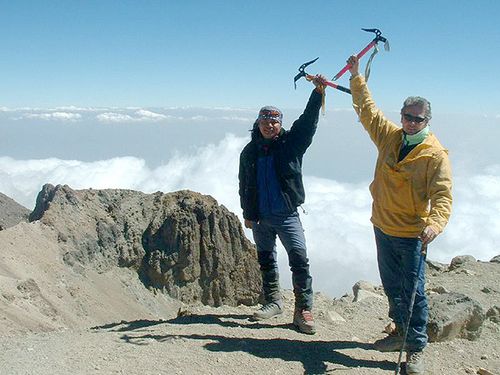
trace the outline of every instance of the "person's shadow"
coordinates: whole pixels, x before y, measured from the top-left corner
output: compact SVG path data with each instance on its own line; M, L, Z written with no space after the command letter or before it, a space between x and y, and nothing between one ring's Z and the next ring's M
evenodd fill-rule
M380 361L354 358L338 351L345 349L360 349L369 350L373 348L371 344L354 341L304 341L280 338L226 337L221 335L203 334L191 334L181 335L177 334L157 335L152 334L136 335L125 334L120 338L127 343L138 345L144 345L150 340L155 340L161 342L169 341L181 338L196 340L206 340L211 341L203 346L208 350L214 352L245 352L260 358L278 358L286 361L303 363L304 374L319 374L326 373L328 367L326 363L333 363L339 366L336 370L347 368L377 368L385 370L394 370L395 363L386 360ZM113 330L122 332L133 331L156 324L216 324L227 327L242 327L252 329L277 328L292 329L292 324L271 325L258 322L252 322L249 315L208 315L193 315L181 316L171 320L158 322L150 321L143 321L131 322L124 326L124 322L120 323L123 327ZM113 324L95 328L117 328ZM228 322L224 319L233 319Z

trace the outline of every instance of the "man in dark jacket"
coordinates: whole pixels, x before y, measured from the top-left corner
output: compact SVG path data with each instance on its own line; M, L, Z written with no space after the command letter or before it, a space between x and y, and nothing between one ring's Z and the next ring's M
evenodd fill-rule
M315 76L312 81L316 87L313 91L303 113L293 124L289 131L282 129L282 112L275 107L267 106L262 108L254 125L251 140L245 147L240 156L239 181L239 193L246 228L251 228L256 243L263 284L264 305L253 315L256 320L266 319L281 314L284 309L280 290L275 236L279 237L288 254L295 298L295 309L293 323L302 333L315 334L314 320L311 312L313 302L312 279L310 275L304 233L297 209L304 202L305 194L302 178L302 157L311 143L317 126L326 80L324 76Z

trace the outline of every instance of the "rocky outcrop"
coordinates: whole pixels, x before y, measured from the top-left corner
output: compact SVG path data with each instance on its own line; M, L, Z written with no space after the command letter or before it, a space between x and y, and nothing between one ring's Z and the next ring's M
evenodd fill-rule
M450 271L455 270L462 267L468 263L472 263L477 261L476 260L473 256L469 255L460 255L462 256L457 256L452 259L450 263L449 268Z
M1 193L0 194L0 230L3 230L13 226L21 222L27 222L28 220L29 210L23 206L19 204L9 197Z
M429 295L429 319L427 329L430 342L451 340L458 337L473 340L479 338L482 324L485 319L485 314L481 305L466 295L454 292L450 293Z
M257 303L261 291L260 276L255 249L245 236L238 218L211 197L188 191L147 194L130 190L74 190L65 185L54 186L46 184L38 196L36 206L30 217L31 221L38 220L55 229L64 252L64 262L76 268L88 265L102 272L116 266L132 268L138 272L145 285L163 291L186 303L199 302L213 306L245 304L252 305Z

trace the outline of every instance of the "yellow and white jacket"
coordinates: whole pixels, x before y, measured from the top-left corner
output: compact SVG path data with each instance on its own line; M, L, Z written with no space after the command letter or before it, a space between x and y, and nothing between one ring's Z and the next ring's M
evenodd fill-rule
M350 84L352 95L353 105L359 116L361 122L378 149L378 157L373 181L370 186L370 191L373 199L372 214L371 222L386 234L399 237L418 237L426 226L431 226L436 233L442 232L448 221L451 213L452 199L451 191L452 187L452 179L448 153L431 131L422 143L416 146L402 161L398 162L399 153L402 143L402 129L387 119L376 106L371 96L363 76L359 75L351 79Z

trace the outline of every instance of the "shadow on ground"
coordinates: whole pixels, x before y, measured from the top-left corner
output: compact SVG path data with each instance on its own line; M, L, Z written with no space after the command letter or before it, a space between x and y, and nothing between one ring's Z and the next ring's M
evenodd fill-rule
M109 323L104 325L91 327L90 329L98 331L101 330L105 330L117 332L127 332L134 331L140 329L158 325L168 323L164 320L152 320L142 319L128 322L123 320L119 322L113 323Z
M394 363L386 360L382 361L354 358L339 351L347 349L357 349L372 350L372 344L353 341L306 341L278 338L229 337L218 335L183 334L179 335L157 335L153 334L135 335L124 334L120 339L127 343L138 345L147 345L152 339L161 342L169 342L181 339L208 341L204 345L205 349L214 352L244 352L260 358L277 358L285 361L302 363L304 370L304 374L317 374L326 373L328 369L328 363L334 364L335 370L328 371L340 371L348 369L359 368L394 370ZM139 329L161 324L215 324L227 327L242 327L251 329L274 328L282 328L291 329L291 324L274 325L251 321L251 315L216 315L209 314L205 315L192 315L182 316L166 321L153 321L145 320L115 323L93 328L97 329L111 329L120 332L133 332Z
M385 370L394 370L394 362L360 359L356 359L337 350L357 348L370 349L370 344L351 341L303 341L278 338L274 339L244 338L227 337L219 335L156 335L148 334L140 336L133 336L125 335L120 338L128 343L142 345L148 340L155 340L161 342L179 339L202 340L210 341L203 346L208 350L214 352L245 352L260 358L276 358L291 362L301 362L304 368L304 374L316 374L327 373L327 363L333 363L339 368L377 368Z

